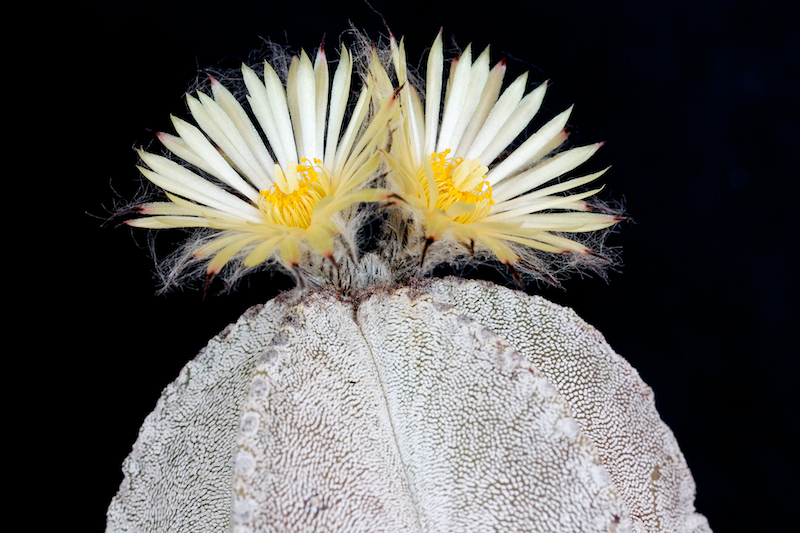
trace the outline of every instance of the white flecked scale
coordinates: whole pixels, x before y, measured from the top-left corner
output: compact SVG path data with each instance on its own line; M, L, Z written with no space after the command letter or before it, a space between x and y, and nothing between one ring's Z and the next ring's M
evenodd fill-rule
M126 477L108 512L108 531L274 532L285 531L416 531L656 532L699 533L709 531L706 520L693 509L694 483L672 434L656 413L651 392L631 366L611 350L600 335L568 309L493 284L452 279L416 282L410 287L368 290L355 298L344 298L329 289L298 296L290 293L249 312L217 338L166 389L123 466Z

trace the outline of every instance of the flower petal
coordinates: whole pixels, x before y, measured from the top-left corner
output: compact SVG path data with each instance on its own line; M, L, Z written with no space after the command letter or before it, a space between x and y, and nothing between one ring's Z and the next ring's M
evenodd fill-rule
M576 168L590 158L604 143L595 143L597 144L572 149L557 155L528 170L493 187L493 199L499 204L540 186ZM553 125L557 127L558 123Z
M145 169L140 167L140 170L145 177L156 185L168 191L221 210L241 219L255 222L264 221L259 212L255 207L197 175L178 164L161 156L142 151L138 152L142 159L152 170Z
M277 133L273 135L266 131L270 143L280 142L283 147L284 156L287 161L279 163L286 169L290 162L296 162L300 161L287 99L287 95L282 82L269 62L264 62L264 82L269 103L274 119L274 123Z
M501 60L489 73L478 103L454 153L454 157L462 157L471 159L475 159L480 154L478 150L476 155L471 157L468 152L475 141L479 133L482 132L484 125L493 108L497 102L506 68L506 64L505 60Z
M457 66L452 67L453 82L448 93L436 146L436 152L441 152L458 143L458 139L454 138L456 127L466 99L468 94L472 64L471 55L471 45L468 45L459 59ZM427 109L428 114L433 110Z
M180 136L187 144L189 148L205 160L213 170L213 175L228 185L236 189L255 204L258 202L258 191L244 181L224 159L198 128L178 118L173 116L172 120L176 130Z
M326 146L325 145L324 164L329 168L333 168L341 129L349 97L352 72L352 59L346 48L342 44L339 63L335 72L331 92L330 105Z
M241 138L245 143L249 151L256 160L258 165L257 169L271 179L270 171L274 167L274 162L256 129L246 112L229 90L212 77L211 86L215 101L231 120ZM265 181L263 185L272 184ZM257 184L261 188L267 187Z
M481 131L469 151L468 156L478 151L478 157L488 165L492 163L519 135L529 124L540 108L547 88L547 82L541 84L522 99L517 98L518 92L523 89L527 74L519 77L503 94L487 119L487 123Z
M515 150L505 159L491 170L487 175L487 179L493 187L500 183L522 167L524 165L547 144L563 130L572 111L572 106L553 118Z
M426 78L425 127L425 152L423 156L435 152L437 134L439 127L439 117L442 87L443 62L442 39L441 29L429 52L427 62Z

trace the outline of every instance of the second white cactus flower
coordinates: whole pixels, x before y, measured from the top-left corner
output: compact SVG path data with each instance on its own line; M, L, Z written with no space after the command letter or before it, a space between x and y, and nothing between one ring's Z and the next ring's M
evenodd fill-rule
M539 111L545 93L546 82L524 95L527 74L521 75L500 94L506 66L503 60L490 69L488 48L474 60L470 44L459 58L452 60L443 99L444 57L440 33L429 51L424 87L415 86L407 67L403 40L399 44L391 37L391 57L396 80L393 84L384 66L374 53L371 68L372 81L379 87L375 92L386 96L399 94L403 117L392 133L392 143L387 158L402 198L421 216L424 245L420 254L423 262L429 245L450 233L460 245L438 253L439 262L449 262L456 256L479 249L488 250L499 262L551 281L546 261L541 261L530 249L550 253L566 253L584 257L576 262L590 264L601 255L580 242L574 235L605 229L622 219L617 213L597 212L586 199L602 188L580 189L601 176L605 170L561 181L561 177L586 161L598 150L602 143L555 152L568 138L565 129L571 108L557 115L513 150L506 152Z

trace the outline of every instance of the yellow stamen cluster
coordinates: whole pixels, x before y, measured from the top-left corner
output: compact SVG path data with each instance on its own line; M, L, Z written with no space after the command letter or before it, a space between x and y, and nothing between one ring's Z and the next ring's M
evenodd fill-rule
M447 158L451 150L447 149L443 152L431 154L430 159L431 167L439 193L436 208L444 211L456 202L475 204L475 211L459 215L454 221L460 223L467 223L482 219L487 215L494 202L492 198L492 188L486 179L487 167L482 165L480 159ZM423 169L418 176L425 190L426 196L431 199Z
M279 166L275 166L276 182L269 190L260 190L259 207L265 219L269 223L292 227L307 229L311 222L311 216L316 205L327 193L319 178L319 172L325 172L320 160L315 159L313 165L309 163L307 159L302 159L295 169L289 168L285 174ZM315 167L319 167L319 171Z

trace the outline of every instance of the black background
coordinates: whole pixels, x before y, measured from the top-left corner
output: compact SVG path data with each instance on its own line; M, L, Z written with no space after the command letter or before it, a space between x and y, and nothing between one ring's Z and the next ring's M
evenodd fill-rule
M491 43L493 61L507 57L510 79L528 69L533 83L551 79L543 117L577 104L571 119L577 144L608 141L585 169L600 169L612 163L603 195L624 201L635 222L623 224L609 243L622 248L623 265L606 280L575 277L559 289L532 286L527 290L571 307L603 333L615 350L629 360L655 392L659 411L678 439L698 485L696 505L715 531L770 531L788 527L788 512L798 501L796 381L798 377L798 351L792 335L798 328L797 279L798 106L800 49L790 2L590 2L375 2L371 3L396 35L406 37L410 63L418 63L440 27L462 47L471 41L479 50ZM59 483L86 483L70 513L84 531L101 531L106 507L122 479L120 466L161 391L208 340L250 307L291 286L284 277L263 275L246 280L235 293L202 298L195 290L158 296L144 234L102 225L118 195L129 200L139 187L133 148L152 143L151 130L172 131L168 115L188 116L182 95L199 70L207 66L236 67L267 38L311 51L325 35L329 56L335 58L340 36L352 24L375 37L386 33L381 17L366 4L213 1L114 2L65 6L47 14L54 29L35 34L49 52L31 58L17 74L36 73L29 95L40 100L27 121L37 127L25 141L39 149L29 159L25 204L45 197L45 205L26 209L46 222L46 229L32 232L36 266L44 266L32 316L54 316L59 328L43 338L57 347L31 359L60 386L48 409L74 447L69 461L58 460ZM12 98L5 103L13 108L29 100Z

